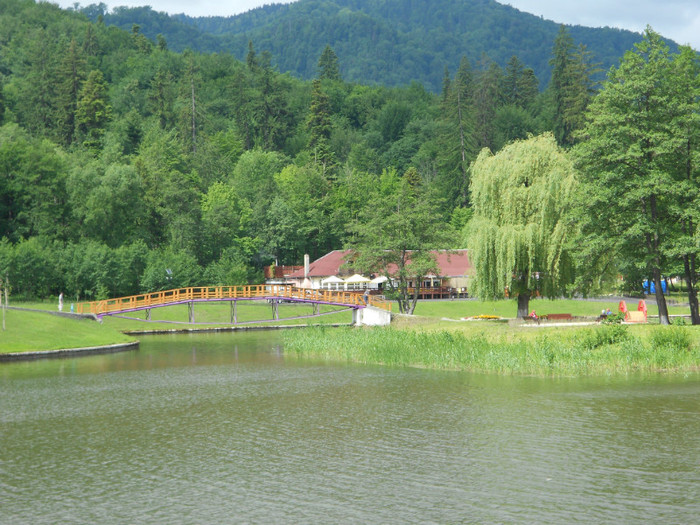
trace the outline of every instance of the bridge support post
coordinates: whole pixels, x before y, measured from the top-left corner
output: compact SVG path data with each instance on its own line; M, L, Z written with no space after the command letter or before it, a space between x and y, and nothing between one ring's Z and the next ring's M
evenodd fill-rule
M194 306L194 302L191 301L187 303L188 305L188 311L189 323L193 324L194 322L195 324Z
M311 304L313 305L313 315L319 315L320 308L320 304L315 302Z
M272 310L273 320L278 320L279 318L279 301L276 299L272 299Z
M151 320L151 310L150 308L145 310L146 314L146 320L149 321Z
M230 302L230 307L231 309L230 314L231 324L237 324L237 302L238 301L234 300Z
M352 325L354 326L358 326L362 324L362 314L360 309L356 308L352 310Z

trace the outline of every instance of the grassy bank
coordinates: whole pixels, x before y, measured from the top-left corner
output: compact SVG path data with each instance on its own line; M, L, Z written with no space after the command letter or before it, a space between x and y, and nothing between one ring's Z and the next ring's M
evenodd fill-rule
M6 331L0 331L0 353L24 352L79 348L117 344L135 340L122 332L159 330L202 329L230 327L230 307L228 303L195 303L195 324L189 324L187 304L151 309L151 321L146 322L144 311L127 314L135 319L105 317L102 323L86 320L78 320L47 314L56 311L56 303L46 302L20 302L16 306L47 312L43 313L8 309L6 313ZM335 307L322 306L321 312L330 314L307 319L284 319L313 314L311 305L297 304L284 304L279 307L279 320L272 321L271 306L263 302L240 302L237 311L237 320L245 326L260 326L300 324L349 324L353 318L350 311L338 311Z
M5 322L6 330L0 330L0 353L27 352L91 347L133 342L134 338L130 337L111 327L89 320L78 320L35 312L29 312L7 309Z
M451 326L437 326L433 320L423 318L399 327L358 329L346 328L331 330L321 328L285 333L285 351L292 355L362 363L530 375L581 375L665 371L697 371L700 364L699 332L689 327L680 327L605 325L579 327L530 329L489 322L451 324Z

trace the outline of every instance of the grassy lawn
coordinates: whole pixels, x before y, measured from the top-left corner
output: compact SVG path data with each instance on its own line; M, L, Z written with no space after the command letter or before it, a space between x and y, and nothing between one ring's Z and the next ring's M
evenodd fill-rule
M113 344L133 340L121 332L154 330L203 329L230 326L231 311L229 302L195 303L195 324L189 324L187 304L151 309L151 322L145 322L145 311L124 314L132 319L105 317L102 324L89 321L79 321L37 313L7 310L7 331L0 333L0 352L9 352L74 348ZM581 328L548 327L544 324L538 327L525 327L506 322L472 321L459 321L463 318L484 314L508 318L516 317L516 301L445 300L441 301L419 301L414 317L396 316L392 326L407 332L428 332L445 331L483 338L495 344L531 341L555 333L558 338L575 341ZM284 319L309 315L313 312L310 304L288 303L279 306L279 320L272 320L272 307L263 301L239 301L237 309L238 322L243 326L261 326L303 324L322 325L351 323L352 313L335 307L321 306L321 312L330 314L304 319ZM617 301L562 300L532 300L531 307L541 315L551 313L569 313L577 317L596 318L605 307L617 311ZM36 301L13 304L22 307L56 312L56 301ZM651 326L629 326L629 332L643 339L649 338ZM670 314L688 314L686 307L670 306ZM687 327L700 347L700 331L697 338L695 327ZM657 312L654 305L648 309L651 316ZM68 301L64 311L71 309ZM627 306L633 309L637 307L635 303Z
M515 300L486 301L472 300L443 300L439 301L419 301L416 306L415 315L441 318L458 319L480 315L494 315L506 318L515 318L517 313L517 304ZM568 313L577 317L596 317L600 315L601 310L609 308L613 313L618 311L618 301L599 301L564 299L551 300L547 299L530 300L530 310L535 310L539 316L554 313ZM689 307L669 304L669 314L674 315L689 314ZM655 305L648 305L648 315L657 315L657 309ZM638 302L629 300L627 304L628 309L636 310Z
M5 322L6 330L0 330L0 353L52 350L91 347L131 342L135 339L122 333L112 327L89 320L77 320L34 312L19 311L7 309Z
M124 314L137 319L105 317L102 323L86 320L78 320L41 313L16 310L6 310L6 331L0 331L0 353L30 351L40 351L109 345L133 341L135 339L122 332L137 331L192 329L202 329L218 327L230 327L230 303L219 302L215 303L195 303L195 324L188 324L188 305L178 305L151 309L151 322L145 322L145 311ZM237 310L238 322L245 326L260 326L302 324L349 324L352 320L352 312L340 311L338 307L322 306L320 312L329 314L307 319L285 319L313 314L312 306L307 304L282 304L279 308L279 320L272 320L272 309L268 303L256 301L240 301ZM52 301L37 301L12 304L19 307L54 312L58 306ZM71 305L67 304L63 311L68 311Z

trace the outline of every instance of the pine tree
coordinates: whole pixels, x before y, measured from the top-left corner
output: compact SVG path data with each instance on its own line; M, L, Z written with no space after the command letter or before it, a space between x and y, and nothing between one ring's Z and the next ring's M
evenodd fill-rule
M503 85L503 103L523 108L528 108L538 94L538 82L534 74L534 70L525 67L516 56L512 56L506 67Z
M488 148L493 150L495 143L495 128L494 121L497 108L502 104L502 94L501 90L502 80L502 69L495 63L486 58L487 69L481 71L476 80L473 97L474 103L474 112L475 118L474 133L477 149Z
M80 90L85 77L85 70L86 62L75 40L71 39L64 57L57 70L58 82L56 99L57 111L57 132L62 145L69 146L75 138L76 125L75 118Z
M149 107L158 120L161 129L165 129L172 125L173 117L173 106L174 98L172 84L172 75L165 67L159 67L151 81L148 96Z
M450 88L451 80L448 66L445 67L442 84L442 95L441 99L443 104L446 103L450 92Z
M335 81L341 81L342 79L340 74L339 63L337 55L329 45L326 45L318 61L318 79L325 79Z
M583 45L575 48L573 39L562 24L555 40L551 62L552 72L550 87L553 93L554 103L554 134L559 144L565 147L571 147L575 142L575 132L583 127L585 110L590 102L593 91L593 85L591 78L594 68L590 61L590 54Z
M439 172L438 184L441 188L443 194L452 206L461 206L466 205L468 198L468 167L476 152L473 136L474 132L473 83L471 65L466 57L462 57L459 68L453 81L447 81L447 95L442 104L442 113L439 127L440 133L437 139L439 146L437 157Z
M255 71L258 66L258 61L256 53L254 49L252 41L248 41L248 52L246 56L246 65L250 71Z
M317 163L323 167L324 173L333 165L333 155L330 149L329 143L332 130L330 101L328 95L323 91L320 79L315 79L312 84L312 97L307 125L310 132L310 137L308 147L312 151Z
M107 84L101 71L93 70L89 74L81 90L76 112L76 118L79 130L84 138L83 144L90 149L99 149L106 124L111 117L112 108L109 104L107 96Z

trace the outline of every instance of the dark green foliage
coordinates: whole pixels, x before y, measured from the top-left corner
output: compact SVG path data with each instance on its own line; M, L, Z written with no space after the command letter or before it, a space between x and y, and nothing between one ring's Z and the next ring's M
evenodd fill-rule
M533 69L536 77L546 82L550 77L549 61L552 43L559 29L556 23L520 11L492 0L456 2L449 0L302 0L288 4L271 4L233 17L206 17L196 18L180 15L170 17L147 8L118 8L103 17L105 22L129 31L134 23L141 25L142 34L153 40L160 34L165 36L171 49L179 51L189 48L204 52L231 52L242 61L248 52L248 44L252 40L257 48L270 50L280 71L293 73L310 80L318 75L316 59L327 44L342 58L343 77L349 81L397 86L417 80L436 93L441 91L444 67L456 70L463 53L475 64L485 52L503 68L515 53L525 65ZM570 28L573 38L587 46L606 69L615 64L624 51L640 40L640 34L615 29L574 26ZM98 15L93 8L89 14L94 21Z
M151 10L90 6L78 12L24 0L0 0L0 104L3 108L0 132L0 249L0 263L10 270L24 295L54 295L63 290L69 297L96 298L191 284L233 284L260 280L263 264L300 264L305 253L315 258L369 236L368 227L386 233L373 247L394 250L403 241L412 249L460 247L455 234L437 236L463 227L471 215L468 191L471 165L483 145L495 150L530 133L550 130L555 115L553 92L538 94L536 72L543 70L530 52L541 48L548 57L555 37L538 30L522 36L516 11L490 2L452 4L419 0L406 4L404 0L323 2L311 0L259 9L240 17L199 19L196 23L214 33L230 27L246 30L235 35L204 36L185 16L171 17ZM502 43L487 42L490 32L525 37L517 56ZM279 72L278 68L321 77L308 83ZM386 85L360 85L340 78L339 54L344 78L380 80ZM226 52L207 54L192 50L208 46L225 45ZM100 17L119 19L125 30L99 22ZM685 230L698 223L694 215L685 213ZM429 269L430 259L416 255L421 271ZM680 159L672 167L681 183ZM689 197L682 208L695 210ZM179 54L184 41L192 48ZM470 36L472 21L480 25ZM490 58L481 54L488 45Z
M577 50L574 45L574 41L564 26L561 26L554 44L553 56L550 62L552 69L552 76L549 88L552 92L554 100L554 131L555 137L561 146L570 147L575 143L575 132L584 126L584 113L592 97L593 92L591 79L594 71L590 61L590 54L582 44Z
M337 56L331 47L328 44L319 58L318 67L319 72L318 77L320 79L325 79L335 81L340 81L341 78L338 60Z

